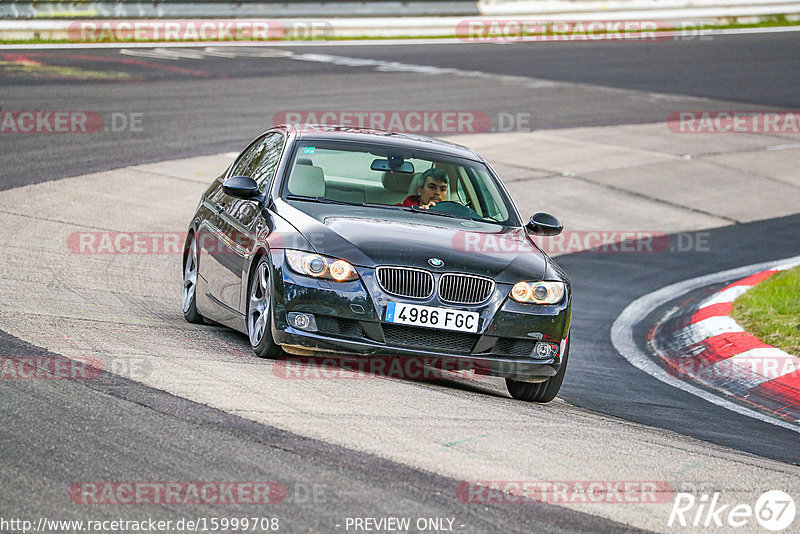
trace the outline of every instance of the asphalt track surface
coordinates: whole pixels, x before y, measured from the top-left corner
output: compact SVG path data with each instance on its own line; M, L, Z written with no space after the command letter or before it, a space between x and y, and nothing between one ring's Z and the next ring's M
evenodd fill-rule
M797 109L800 105L800 34L790 34L718 37L711 42L536 44L349 47L296 47L290 51L470 70L555 82L532 89L517 79L487 94L478 79L448 74L422 74L292 59L264 62L255 57L214 57L169 60L120 55L117 50L14 51L26 60L3 58L29 67L0 71L3 110L60 109L143 114L143 132L105 132L92 135L0 135L0 190L136 163L236 150L267 126L276 112L297 109L468 109L489 113L529 111L536 129L661 121L675 109ZM456 516L468 531L604 531L625 529L624 525L550 505L466 507L449 490L457 481L255 423L110 375L98 382L1 381L2 453L0 509L17 515L72 515L61 489L78 480L113 478L117 480L304 480L288 487L292 532L330 530L330 517L383 515ZM726 411L657 381L629 365L612 347L608 335L614 319L633 299L674 282L743 265L797 255L800 215L710 230L709 251L677 254L600 255L576 254L558 259L574 280L573 362L559 397L587 410L676 432L749 453L797 465L800 461L796 433ZM36 354L40 349L2 333L0 351L8 355ZM336 490L335 498L310 502L300 496L310 480ZM125 73L128 81L86 80L87 71ZM164 506L155 516L193 515L194 509ZM92 509L94 517L116 517L117 507ZM230 517L241 510L225 508Z
M781 34L715 37L712 41L560 43L319 47L271 48L277 53L322 54L356 58L380 58L386 62L481 71L493 75L528 77L549 82L532 89L527 82L513 80L488 92L479 79L448 74L423 74L368 67L346 67L322 61L274 60L201 54L202 59L173 59L122 55L116 50L0 50L0 62L23 62L0 69L1 106L4 110L55 109L98 111L110 123L111 113L142 113L142 132L101 132L90 136L3 136L0 157L0 189L120 166L217 152L236 151L257 132L272 124L275 113L290 110L464 110L486 112L496 121L498 113L530 113L530 129L660 122L672 111L688 109L797 109L800 105L800 31ZM176 55L192 52L175 48ZM122 75L125 81L112 81Z

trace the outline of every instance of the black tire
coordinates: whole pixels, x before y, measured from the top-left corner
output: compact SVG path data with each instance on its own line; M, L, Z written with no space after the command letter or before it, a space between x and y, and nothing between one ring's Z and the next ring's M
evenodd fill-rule
M248 337L250 344L256 355L262 358L275 358L280 354L280 348L274 342L272 334L272 296L270 274L270 267L266 256L261 256L252 272L248 283L246 320Z
M557 373L545 381L537 383L532 383L505 378L508 391L513 398L529 402L544 403L552 401L557 395L563 382L567 366L569 351L569 339L566 346L561 365Z
M198 311L196 305L196 287L198 272L198 260L197 241L194 233L190 233L187 237L184 249L183 261L182 265L183 269L183 285L182 294L183 314L186 321L197 324L204 324L204 318Z

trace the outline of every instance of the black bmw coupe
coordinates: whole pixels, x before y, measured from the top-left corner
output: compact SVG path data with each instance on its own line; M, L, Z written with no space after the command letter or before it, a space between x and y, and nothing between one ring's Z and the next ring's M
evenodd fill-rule
M425 137L352 128L316 126L278 126L258 136L205 191L189 226L183 262L183 312L188 322L201 323L205 318L245 333L258 356L346 354L366 358L424 358L455 363L478 374L505 377L510 395L527 401L548 402L558 394L567 366L571 317L571 292L568 277L529 237L557 235L563 227L556 217L538 212L526 222L520 216L504 186L484 160L468 148Z

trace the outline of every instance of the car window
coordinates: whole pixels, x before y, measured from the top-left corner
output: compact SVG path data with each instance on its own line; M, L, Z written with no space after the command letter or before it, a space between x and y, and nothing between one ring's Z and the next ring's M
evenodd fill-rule
M247 175L251 176L258 184L262 191L273 176L276 168L279 162L284 143L284 136L279 133L270 133L258 147L255 152L254 156L247 167Z
M401 149L326 140L317 142L307 141L299 144L295 149L284 194L358 205L364 204L373 205L396 206L405 202L407 197L417 195L417 188L422 184L422 173L430 168L439 169L447 178L448 186L446 195L436 207L435 211L477 220L510 224L515 217L509 200L486 166L479 162L458 159L433 153L397 152ZM389 160L398 165L402 164L403 172L392 170Z
M257 154L266 136L262 136L250 145L239 157L234 163L228 176L248 176L247 169L254 158Z
M234 164L230 176L249 176L254 179L263 191L274 173L279 161L284 144L284 136L275 131L260 138L247 149Z

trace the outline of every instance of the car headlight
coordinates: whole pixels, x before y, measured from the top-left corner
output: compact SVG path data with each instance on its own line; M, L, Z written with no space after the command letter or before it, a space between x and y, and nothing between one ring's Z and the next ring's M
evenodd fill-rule
M285 252L290 267L297 273L318 278L332 280L339 282L351 281L357 279L358 275L354 268L351 264L344 260L326 257L318 254L287 249Z
M565 283L558 281L550 281L528 282L523 281L515 284L512 288L510 294L511 298L520 303L551 304L555 304L559 302L563 299L565 292Z

